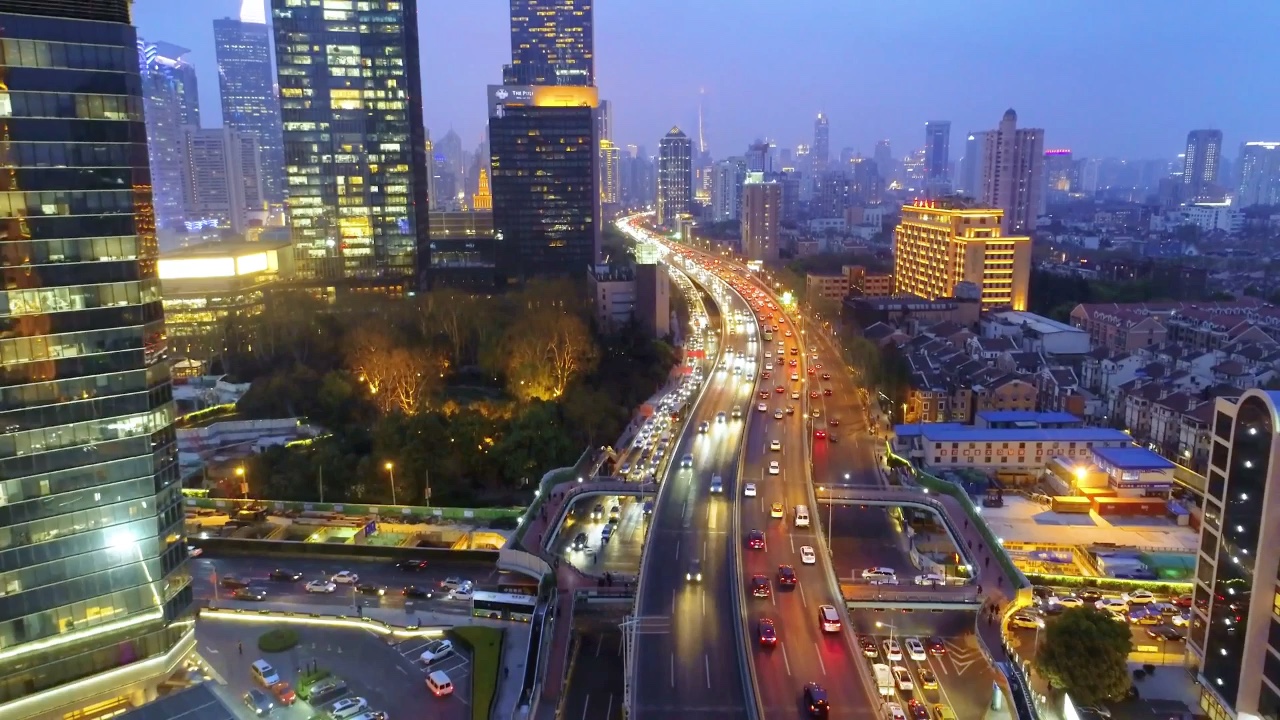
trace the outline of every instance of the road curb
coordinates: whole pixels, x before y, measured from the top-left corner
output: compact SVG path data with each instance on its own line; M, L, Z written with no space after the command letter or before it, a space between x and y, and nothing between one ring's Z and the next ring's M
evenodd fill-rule
M226 608L207 607L198 609L198 618L212 620L219 619L246 622L270 622L338 628L366 630L384 635L401 638L428 637L443 636L444 632L455 626L400 626L371 618L317 613L302 613L264 609L260 610L249 610L241 608Z

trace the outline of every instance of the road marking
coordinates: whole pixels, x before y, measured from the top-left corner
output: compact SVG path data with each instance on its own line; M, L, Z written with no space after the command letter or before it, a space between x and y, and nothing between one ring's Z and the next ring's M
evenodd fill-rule
M706 592L701 592L702 615L705 617L706 615Z
M673 588L671 610L673 617L676 613L677 597L677 589Z
M595 655L598 658L603 645L603 637L598 637L598 641L597 648Z
M797 584L802 600L803 605L807 610L807 599L804 592L803 588L803 584L798 582Z
M776 593L772 592L770 592L770 598L772 603L776 608Z
M675 654L671 654L670 675L670 679L671 687L674 688L675 686L674 655Z
M781 648L786 669L789 676L792 675L791 669L789 663L788 657L785 648L785 644L779 641L779 647Z
M819 645L815 641L815 650L817 654L818 659L823 675L826 675L825 664L822 659L821 649Z
M584 702L582 716L583 720L585 720L587 713L590 697L588 693L584 698Z
M407 675L408 674L406 670L402 667L397 665L396 668L398 670L403 674Z
M791 548L792 554L795 554L794 536L788 531L788 537Z
M677 542L674 555L678 560L680 553L680 544L681 542L678 538Z
M210 654L211 654L215 655L220 654L218 650L208 646L206 646L206 651Z
M608 699L607 707L605 716L606 720L611 717L612 703L614 697L611 692Z
M707 688L710 689L711 688L709 667L709 656L706 654L704 654L704 665L706 676L706 680Z

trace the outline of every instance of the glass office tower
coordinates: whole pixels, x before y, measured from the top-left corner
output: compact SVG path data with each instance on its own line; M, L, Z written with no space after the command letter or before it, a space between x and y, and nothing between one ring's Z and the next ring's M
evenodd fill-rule
M88 720L154 698L156 686L178 667L193 638L173 412L160 289L137 42L127 0L0 0L0 254L4 283L0 301L0 569L0 718L62 718L75 711Z
M504 72L504 84L527 85L567 85L594 86L593 0L511 0L511 45L512 65Z
M429 264L427 177L415 0L362 0L358 3L329 0L271 0L280 91L287 190L286 205L293 234L297 277L335 284L366 284L407 289L425 285Z
M258 0L255 6L246 8L239 19L226 18L213 21L223 123L228 128L255 138L261 149L264 193L268 202L281 203L285 197L284 159L281 131L281 112L270 55L270 28L260 16L262 2Z

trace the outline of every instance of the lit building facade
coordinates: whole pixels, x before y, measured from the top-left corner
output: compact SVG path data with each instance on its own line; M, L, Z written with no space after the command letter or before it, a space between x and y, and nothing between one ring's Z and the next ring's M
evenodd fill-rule
M186 672L182 661L194 647L193 597L188 573L165 325L162 309L138 47L127 0L5 0L0 3L0 64L4 77L3 156L5 191L0 197L7 283L4 295L7 330L0 342L0 387L4 432L0 445L0 714L7 720L107 717L155 698L160 685Z
M239 234L244 233L252 215L260 222L265 219L260 154L256 139L225 128L201 128L186 125L182 134L183 156L182 190L186 217L192 220L213 220Z
M951 130L951 121L928 121L925 126L925 178L928 183L946 183L950 178L949 161L949 149Z
M596 168L596 89L584 86L501 86L489 86L489 141L491 154L494 240L499 285L540 276L580 276L598 258L600 233L598 176Z
M1051 149L1045 151L1043 164L1044 184L1039 200L1040 204L1040 214L1045 214L1047 210L1047 204L1049 200L1060 202L1066 200L1073 189L1075 172L1075 163L1070 149Z
M286 189L285 168L279 97L275 87L275 75L271 62L271 31L265 21L263 0L246 0L239 19L228 18L213 20L215 47L223 122L227 128L255 139L260 149L263 169L262 180L264 199L273 204L283 203Z
M594 86L593 0L511 0L511 46L512 64L504 75L504 83L518 85L571 85Z
M780 240L780 222L783 199L781 185L775 181L765 181L763 173L748 173L743 186L741 230L742 253L747 260L773 262L778 260Z
M352 9L330 9L317 2L303 5L290 0L271 0L283 128L288 215L293 234L297 278L308 283L369 285L393 292L427 285L428 186L419 61L416 0L362 0Z
M746 163L743 157L734 157L714 163L711 173L711 185L710 208L712 222L724 222L738 219L741 210L742 198L742 190L746 175Z
M619 151L612 141L603 138L599 143L599 155L598 162L599 172L600 202L606 206L616 206L620 201L620 182Z
M1032 240L1027 236L1006 236L1001 229L1003 213L998 209L961 207L953 203L931 202L904 206L900 223L895 230L894 267L895 294L907 293L931 300L953 296L957 283L970 282L980 288L982 309L1005 307L1024 311L1027 306Z
M150 171L154 186L153 203L157 226L167 229L180 229L185 220L181 178L184 164L182 138L183 126L199 124L198 97L194 69L186 57L189 50L167 43L149 43L139 40L138 49L144 100Z
M1280 489L1274 479L1280 474L1280 393L1250 389L1237 398L1216 400L1203 520L1201 527L1191 622L1187 646L1196 662L1201 692L1200 707L1210 720L1270 718L1280 716L1280 617L1275 609L1280 592Z
M673 226L677 218L690 213L692 204L691 139L677 127L673 127L660 141L658 162L657 223L662 226Z
M829 120L824 113L819 113L814 124L814 141L809 153L810 171L816 176L828 170L830 159ZM759 170L766 170L762 166Z
M1238 165L1241 181L1235 204L1238 208L1255 205L1280 205L1280 142L1250 141L1242 146Z
M1222 158L1222 148L1223 136L1221 130L1207 129L1189 131L1187 138L1182 177L1183 189L1182 200L1186 202L1211 201L1220 200L1222 194L1218 185L1219 169Z
M1017 128L1017 114L1010 108L1003 116L998 128L983 135L982 191L979 197L984 206L1001 209L1003 213L1004 230L1007 234L1026 233L1034 229L1040 206L1040 193L1042 188L1044 130L1032 128Z

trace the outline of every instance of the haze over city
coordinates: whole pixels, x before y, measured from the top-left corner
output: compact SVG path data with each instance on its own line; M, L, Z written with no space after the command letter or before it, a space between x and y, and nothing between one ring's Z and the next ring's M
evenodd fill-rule
M850 146L869 156L876 141L888 137L896 150L918 147L922 125L930 119L950 119L957 133L994 126L1004 109L1014 106L1023 122L1046 128L1047 147L1071 147L1078 157L1165 158L1180 153L1188 127L1222 128L1228 148L1246 139L1270 139L1266 119L1280 115L1272 68L1280 66L1280 48L1271 35L1280 22L1280 4L1259 0L1219 3L1209 12L1195 0L1121 3L1093 0L1065 3L1024 2L1016 0L947 0L882 3L824 0L779 4L765 0L606 0L595 7L598 87L614 106L615 142L653 147L672 124L696 130L699 89L705 89L705 137L717 157L738 152L761 136L787 146L811 140L811 118L820 110L832 117L832 149ZM470 147L484 136L483 86L498 82L510 39L504 23L510 4L499 0L431 1L419 7L425 122L437 138L452 126ZM218 101L211 21L239 15L240 0L204 0L185 4L181 13L167 0L137 0L134 13L141 37L189 47L200 77L202 105L216 126Z

